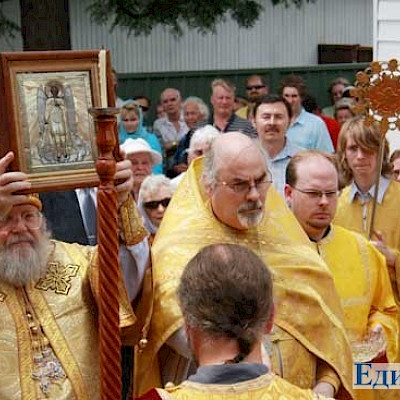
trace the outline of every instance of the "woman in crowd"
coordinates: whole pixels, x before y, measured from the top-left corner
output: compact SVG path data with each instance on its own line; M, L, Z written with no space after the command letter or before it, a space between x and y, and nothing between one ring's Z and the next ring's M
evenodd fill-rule
M191 135L190 144L187 150L187 161L188 167L193 160L200 157L205 155L210 149L214 139L220 135L219 131L211 125L207 125L194 131L193 135ZM186 171L184 171L170 181L175 189L176 188L184 176Z
M352 108L354 105L354 100L350 98L343 98L338 100L335 104L334 109L334 117L341 127L342 127L345 122L350 119L356 116Z
M157 137L153 134L148 132L145 127L143 121L143 114L140 105L133 101L128 101L122 106L120 114L121 116L121 121L119 125L119 141L121 145L129 138L132 139L144 139L150 146L154 150L161 154L162 154L161 146ZM163 168L162 164L158 164L153 167L153 174L163 174Z
M131 166L134 182L132 194L136 202L138 199L139 191L142 183L146 177L152 175L152 168L156 165L162 163L162 158L161 154L151 148L149 144L143 139L132 139L128 138L120 147L123 152L125 153L127 158L131 161Z
M152 176L148 176L143 182L140 189L138 203L138 207L144 219L145 227L148 231L150 235L149 240L150 246L152 243L155 235L161 222L167 207L171 199L174 190L171 184L171 180L163 175L154 175Z
M346 78L342 77L338 77L331 82L329 86L328 91L330 95L332 105L328 107L323 108L322 111L323 114L328 116L332 118L334 118L334 107L337 101L341 99L343 94L344 89L350 85L349 81Z
M174 156L174 161L173 168L176 174L179 174L185 171L189 167L187 150L189 147L190 141L198 123L198 122L207 120L209 116L209 109L202 99L198 97L192 96L184 100L183 106L184 120L189 129L187 133L180 141Z

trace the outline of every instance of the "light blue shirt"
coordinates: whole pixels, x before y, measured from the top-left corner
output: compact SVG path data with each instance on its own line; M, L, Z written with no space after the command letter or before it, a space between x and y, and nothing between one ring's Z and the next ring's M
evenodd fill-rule
M289 162L292 157L299 152L305 150L305 149L295 144L290 138L286 137L286 141L285 145L281 151L272 159L268 155L265 151L268 167L272 175L273 183L274 186L284 198L284 188L286 181L286 169Z
M365 203L374 198L375 188L375 184L371 187L367 193L362 193L359 189L354 180L351 184L349 196L350 196L350 202L354 201L357 195L362 203ZM379 185L377 199L377 203L381 205L383 198L390 183L389 179L383 176L381 176L379 181Z
M353 179L353 182L351 183L349 197L350 202L354 202L357 196L362 206L362 224L364 232L368 232L368 228L367 224L368 218L368 203L374 199L375 189L375 184L370 188L368 192L364 193L360 191L357 185ZM386 192L389 186L390 181L387 177L381 176L379 181L379 185L377 197L377 203L382 204L383 199Z
M333 153L334 151L333 145L329 133L325 124L322 119L306 111L303 107L302 110L298 117L290 127L287 132L287 136L297 145L305 149L313 149Z

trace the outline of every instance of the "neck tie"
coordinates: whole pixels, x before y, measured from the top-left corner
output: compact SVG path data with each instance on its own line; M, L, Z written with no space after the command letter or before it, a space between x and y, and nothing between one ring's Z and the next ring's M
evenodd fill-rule
M84 217L86 231L88 238L89 245L97 245L97 214L96 207L94 201L92 197L90 188L85 188L84 190L83 213L83 219Z

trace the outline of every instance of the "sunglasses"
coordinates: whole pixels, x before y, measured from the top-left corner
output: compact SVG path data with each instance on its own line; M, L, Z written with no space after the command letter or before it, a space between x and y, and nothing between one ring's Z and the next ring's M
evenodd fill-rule
M255 89L258 90L266 87L264 86L266 85L253 85L251 86L246 86L246 89L249 90Z
M141 108L143 112L147 112L149 109L149 107L145 106L141 106Z
M158 208L160 204L165 208L167 207L170 202L171 198L166 198L161 200L155 201L151 201L143 203L144 207L148 209L153 209L153 210Z

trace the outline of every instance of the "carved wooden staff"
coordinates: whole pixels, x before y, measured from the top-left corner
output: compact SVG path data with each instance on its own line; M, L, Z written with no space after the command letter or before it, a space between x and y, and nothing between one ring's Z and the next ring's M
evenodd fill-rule
M99 312L100 390L102 400L115 400L121 398L121 361L120 348L121 344L119 328L119 292L118 285L120 277L118 250L117 195L114 183L114 177L116 170L116 161L113 154L116 143L116 115L119 109L113 108L93 108L88 111L93 116L97 135L97 142L99 156L95 166L100 179L97 197L98 251L99 277Z
M356 88L352 91L352 95L357 98L356 112L365 115L364 121L367 126L378 122L381 136L378 163L378 168L376 176L374 194L371 217L368 234L370 240L374 232L374 225L380 177L381 176L385 149L385 138L388 130L400 129L400 72L398 62L395 58L387 62L372 62L369 68L357 74Z

